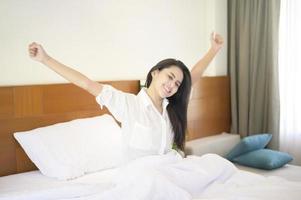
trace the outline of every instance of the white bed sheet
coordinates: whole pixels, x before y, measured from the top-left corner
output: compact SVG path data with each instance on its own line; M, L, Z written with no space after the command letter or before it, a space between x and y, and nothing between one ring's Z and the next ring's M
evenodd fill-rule
M207 153L214 153L224 157L240 140L240 136L236 134L221 133L221 134L206 137L193 140L187 142L185 148L188 155L192 154L194 155L201 156ZM272 170L263 170L244 166L237 164L235 164L236 167L242 170L251 172L262 175L266 177L274 176L278 176L286 179L290 181L301 181L301 166L292 165L288 164L278 169Z
M234 165L238 168L238 169L246 171L251 172L262 175L266 177L275 176L283 178L290 181L297 181L301 182L301 166L294 165L288 164L280 168L272 170L268 170L258 169L250 167L244 166L237 164Z
M256 200L287 200L285 199L294 200L299 200L301 197L301 182L289 181L280 177L273 176L267 177L254 173L240 170L225 182L214 182L204 191L200 197L194 200Z
M74 197L84 196L103 191L113 187L112 178L116 173L117 169L110 169L99 172L88 174L73 180L65 181L58 180L54 178L50 178L45 176L38 171L34 171L1 177L0 178L0 200L16 200L51 199L72 198L72 193L74 193Z
M166 199L181 200L191 200L192 198L186 191L185 186L194 187L199 194L193 197L194 200L204 200L209 199L214 200L221 199L225 200L244 199L267 199L280 200L284 199L299 200L301 196L301 182L288 181L279 177L265 177L261 175L237 169L231 167L231 163L214 155L209 155L202 159L193 157L177 164L175 163L166 168L164 166L170 162L172 158L161 159L160 157L146 158L128 166L131 168L109 170L86 175L77 179L69 181L61 181L43 176L39 171L30 172L14 175L4 177L0 177L0 200L34 200L38 199L49 200L122 200L162 200ZM145 170L144 166L150 166L152 169L152 165L157 166L163 166L159 171ZM120 177L121 184L119 188L115 186L112 180ZM139 192L144 198L138 197ZM123 176L119 176L122 171ZM159 172L163 172L163 177Z

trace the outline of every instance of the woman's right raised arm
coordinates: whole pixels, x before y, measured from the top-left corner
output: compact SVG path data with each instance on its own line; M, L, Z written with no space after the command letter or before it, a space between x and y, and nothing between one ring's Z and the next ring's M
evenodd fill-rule
M79 72L59 62L48 55L40 44L34 42L29 45L28 49L30 57L34 60L38 61L45 65L60 75L67 80L76 85L87 91L93 95L96 96L102 91L103 85L97 82L91 80L87 77Z

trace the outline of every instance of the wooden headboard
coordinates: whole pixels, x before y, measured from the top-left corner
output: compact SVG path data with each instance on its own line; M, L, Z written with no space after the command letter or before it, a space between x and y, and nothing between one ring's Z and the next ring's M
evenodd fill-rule
M53 84L49 85L34 85L22 86L0 87L0 176L24 172L37 169L27 156L21 147L13 137L13 132L24 131L61 122L69 121L74 119L90 117L103 114L109 112L105 109L101 110L96 102L94 97L83 90L71 84ZM188 110L188 135L187 140L216 134L225 131L229 131L230 127L229 81L227 77L213 77L209 78L203 78L194 87L192 96ZM126 92L138 93L140 85L137 79L132 81L118 81L104 82Z
M188 131L187 140L189 140L208 136L218 134L224 132L230 132L231 121L230 98L230 80L228 76L219 76L217 77L205 77L200 79L194 86L192 90L192 96L189 103L188 108Z

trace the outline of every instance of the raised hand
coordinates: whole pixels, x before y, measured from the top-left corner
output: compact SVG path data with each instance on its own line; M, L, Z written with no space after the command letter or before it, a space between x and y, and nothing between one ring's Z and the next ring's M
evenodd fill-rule
M212 32L211 35L211 47L216 51L220 50L222 48L223 44L224 40L223 42L223 37L221 35L214 32Z
M49 57L41 45L34 42L32 43L28 46L28 48L29 56L34 60L41 62L43 62L49 59Z
M61 76L72 83L82 88L92 94L92 95L96 96L101 92L103 85L95 81L90 80L89 78L77 71L61 63L48 55L41 45L34 42L33 41L28 47L29 56L34 60L41 62L43 64L48 67Z
M222 48L223 44L223 40L222 36L213 32L211 35L211 46L207 53L194 65L191 71L192 85L198 81L202 76L204 72L220 49Z

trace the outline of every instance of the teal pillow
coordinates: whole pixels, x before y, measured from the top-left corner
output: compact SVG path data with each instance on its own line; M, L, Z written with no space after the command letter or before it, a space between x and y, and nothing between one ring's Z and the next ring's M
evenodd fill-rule
M243 138L226 156L227 159L231 161L236 157L241 155L255 150L262 149L269 143L272 137L272 135L270 134L256 134L258 135L254 135Z
M244 154L233 159L233 162L243 165L256 168L269 170L279 168L291 161L293 160L292 156L286 153L278 151L271 150L269 149L259 149L261 150L257 150Z

